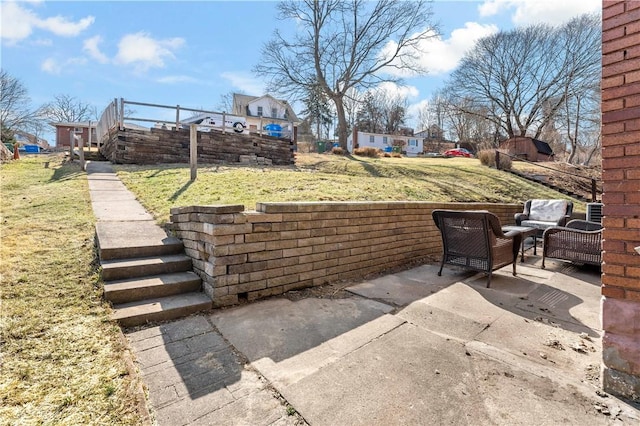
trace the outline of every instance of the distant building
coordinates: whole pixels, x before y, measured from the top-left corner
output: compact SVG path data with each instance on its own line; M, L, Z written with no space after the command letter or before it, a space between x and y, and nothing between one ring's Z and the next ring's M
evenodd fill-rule
M36 145L43 149L49 149L50 147L48 141L44 139L38 137L30 133L18 130L14 132L14 138L19 144L23 146L28 145Z
M499 149L515 157L534 162L554 161L554 154L552 149L548 143L543 141L528 137L514 137L500 143Z
M74 141L74 145L78 146L81 139L84 146L89 146L89 143L97 147L96 122L90 121L87 122L49 122L50 125L56 128L56 147L70 147L72 138Z
M409 156L416 156L423 153L423 139L418 137L412 136L381 134L366 132L362 132L354 129L347 141L347 150L352 153L355 148L362 147L368 147L380 149L386 152L392 152L395 148Z
M247 126L250 131L255 131L263 129L267 126L272 125L279 125L282 130L282 134L287 136L292 135L295 142L297 134L297 126L300 121L289 103L285 100L277 99L268 94L261 96L253 96L233 93L233 105L231 113L235 115L246 117Z

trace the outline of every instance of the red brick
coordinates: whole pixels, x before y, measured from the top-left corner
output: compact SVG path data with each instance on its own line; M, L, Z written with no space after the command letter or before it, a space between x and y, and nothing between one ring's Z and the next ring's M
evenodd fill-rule
M640 105L640 94L635 94L637 95L632 95L625 98L624 99L624 107L635 107Z
M625 129L624 123L614 123L603 120L602 123L603 124L602 129L602 134L606 136L607 135L613 135L622 133L626 130ZM603 143L604 145L604 140Z
M632 217L637 216L638 212L638 206L632 205L620 205L610 204L605 207L607 216L611 216Z
M640 156L640 143L636 143L634 144L626 145L625 147L625 151L624 155L627 156L631 156L635 155ZM639 164L640 164L640 163L636 163Z
M625 85L621 85L617 87L611 87L606 89L602 91L602 100L609 100L620 99L625 98L631 95L640 94L640 83L635 83L627 81L627 75L633 75L638 70L636 69L629 73L624 74Z
M626 34L633 34L639 32L640 32L640 21L635 21L637 22L632 22L626 25L623 29L626 29Z
M623 276L625 271L625 267L622 265L617 265L603 264L602 267L602 272L605 274L610 275Z
M617 28L612 28L606 31L603 31L602 38L602 42L606 42L617 39L625 35L624 27L615 27Z
M612 18L625 12L626 9L623 1L619 1L603 0L603 6L602 17L603 21L608 20Z
M602 112L608 112L620 110L624 108L625 106L625 102L623 98L619 98L615 99L606 101L603 101L601 105Z
M633 193L629 193L625 195L625 202L631 204L640 205L640 192L635 192Z
M640 156L623 156L625 157L603 158L602 161L602 168L613 169L629 169L633 167L637 167L638 164L640 164ZM638 189L634 184L633 188L628 185L624 186L631 189ZM615 189L611 188L616 191L621 191L621 189ZM605 193L608 189L604 189Z
M635 21L640 20L640 9L631 9L633 10L628 10L624 13L617 13L613 16L609 15L605 20L604 18L602 26L603 30L607 30L613 28L626 25L627 24Z
M628 277L631 277L640 278L640 267L627 267L626 270L626 274L624 274Z
M640 292L631 290L627 290L625 295L625 299L628 300L636 302L640 302Z
M630 10L640 8L640 2L633 0L634 1L630 1L626 2L625 6L625 10Z
M640 107L633 108L628 108L621 111L608 112L602 113L602 118L603 122L607 122L624 121L629 120L640 119ZM636 68L640 67L640 63Z
M603 240L603 250L607 252L608 253L624 253L625 251L625 244L623 241L613 240L605 240L607 239Z
M602 90L606 89L619 86L624 84L626 80L626 79L625 75L618 75L604 79L602 79L601 86Z
M608 65L605 67L603 67L602 73L602 77L609 77L613 76L627 73L627 72L636 70L639 68L638 61L630 57L628 49L627 56L627 60Z
M625 146L621 145L619 146L607 147L603 147L602 150L602 158L612 158L623 157L625 152Z
M607 227L608 228L624 228L625 226L625 220L624 218L604 217L603 220L603 226Z
M627 35L623 37L605 42L603 42L602 47L603 51L603 55L607 55L612 53L616 51L621 51L626 48L640 44L640 33L636 33L632 34L627 33Z
M618 276L610 275L602 275L602 283L605 285L611 285L622 288L627 289L640 289L640 280L635 278Z
M634 264L638 260L638 256L633 254L611 253L607 251L603 253L603 259L606 263L624 265Z
M617 51L612 52L605 55L602 55L602 65L605 66L616 63L622 61L626 59L626 57L625 53L621 50L617 50Z
M618 299L625 299L625 290L621 288L612 286L607 286L603 285L601 288L601 293L603 296Z
M613 170L603 170L602 173L602 179L605 181L622 181L625 177L624 172L625 171L620 169L617 169ZM602 147L603 153L605 149L611 149L611 147Z

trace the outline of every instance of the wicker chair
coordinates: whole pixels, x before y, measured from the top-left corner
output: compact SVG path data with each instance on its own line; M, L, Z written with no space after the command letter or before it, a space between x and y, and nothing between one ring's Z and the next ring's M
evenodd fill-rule
M435 210L431 214L441 234L443 245L443 253L441 266L437 276L441 276L443 267L445 263L464 267L488 273L487 288L491 282L492 272L509 264L513 264L513 275L516 276L516 260L521 245L522 237L519 231L502 232L499 217L487 211L469 211Z
M563 227L551 227L544 231L543 238L543 256L541 268L545 268L545 260L547 257L569 261L584 264L601 265L602 259L601 255L602 225L598 223L581 220L572 220Z

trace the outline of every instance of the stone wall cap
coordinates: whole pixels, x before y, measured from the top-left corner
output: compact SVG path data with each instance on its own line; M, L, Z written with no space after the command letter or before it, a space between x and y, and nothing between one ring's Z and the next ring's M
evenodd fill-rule
M173 215L189 213L221 214L239 213L244 211L244 205L205 205L203 206L193 206L175 207L170 209L170 213Z

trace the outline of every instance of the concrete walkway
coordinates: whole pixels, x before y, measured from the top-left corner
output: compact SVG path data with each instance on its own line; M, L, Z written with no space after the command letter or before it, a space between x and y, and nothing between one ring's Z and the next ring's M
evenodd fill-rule
M300 424L323 425L459 424L474 425L640 424L640 407L598 391L601 357L599 272L553 261L542 271L539 258L527 252L525 264L518 264L518 276L513 278L507 268L495 274L490 289L485 288L486 277L445 267L442 278L437 276L438 265L428 265L368 280L294 292L278 297L126 332L148 392L151 413L158 425L279 425ZM102 176L103 183L91 182L97 171L88 165L95 214L121 209L125 200L137 217L145 217L131 202L115 194L96 194L100 184L106 192L118 186L113 174Z

